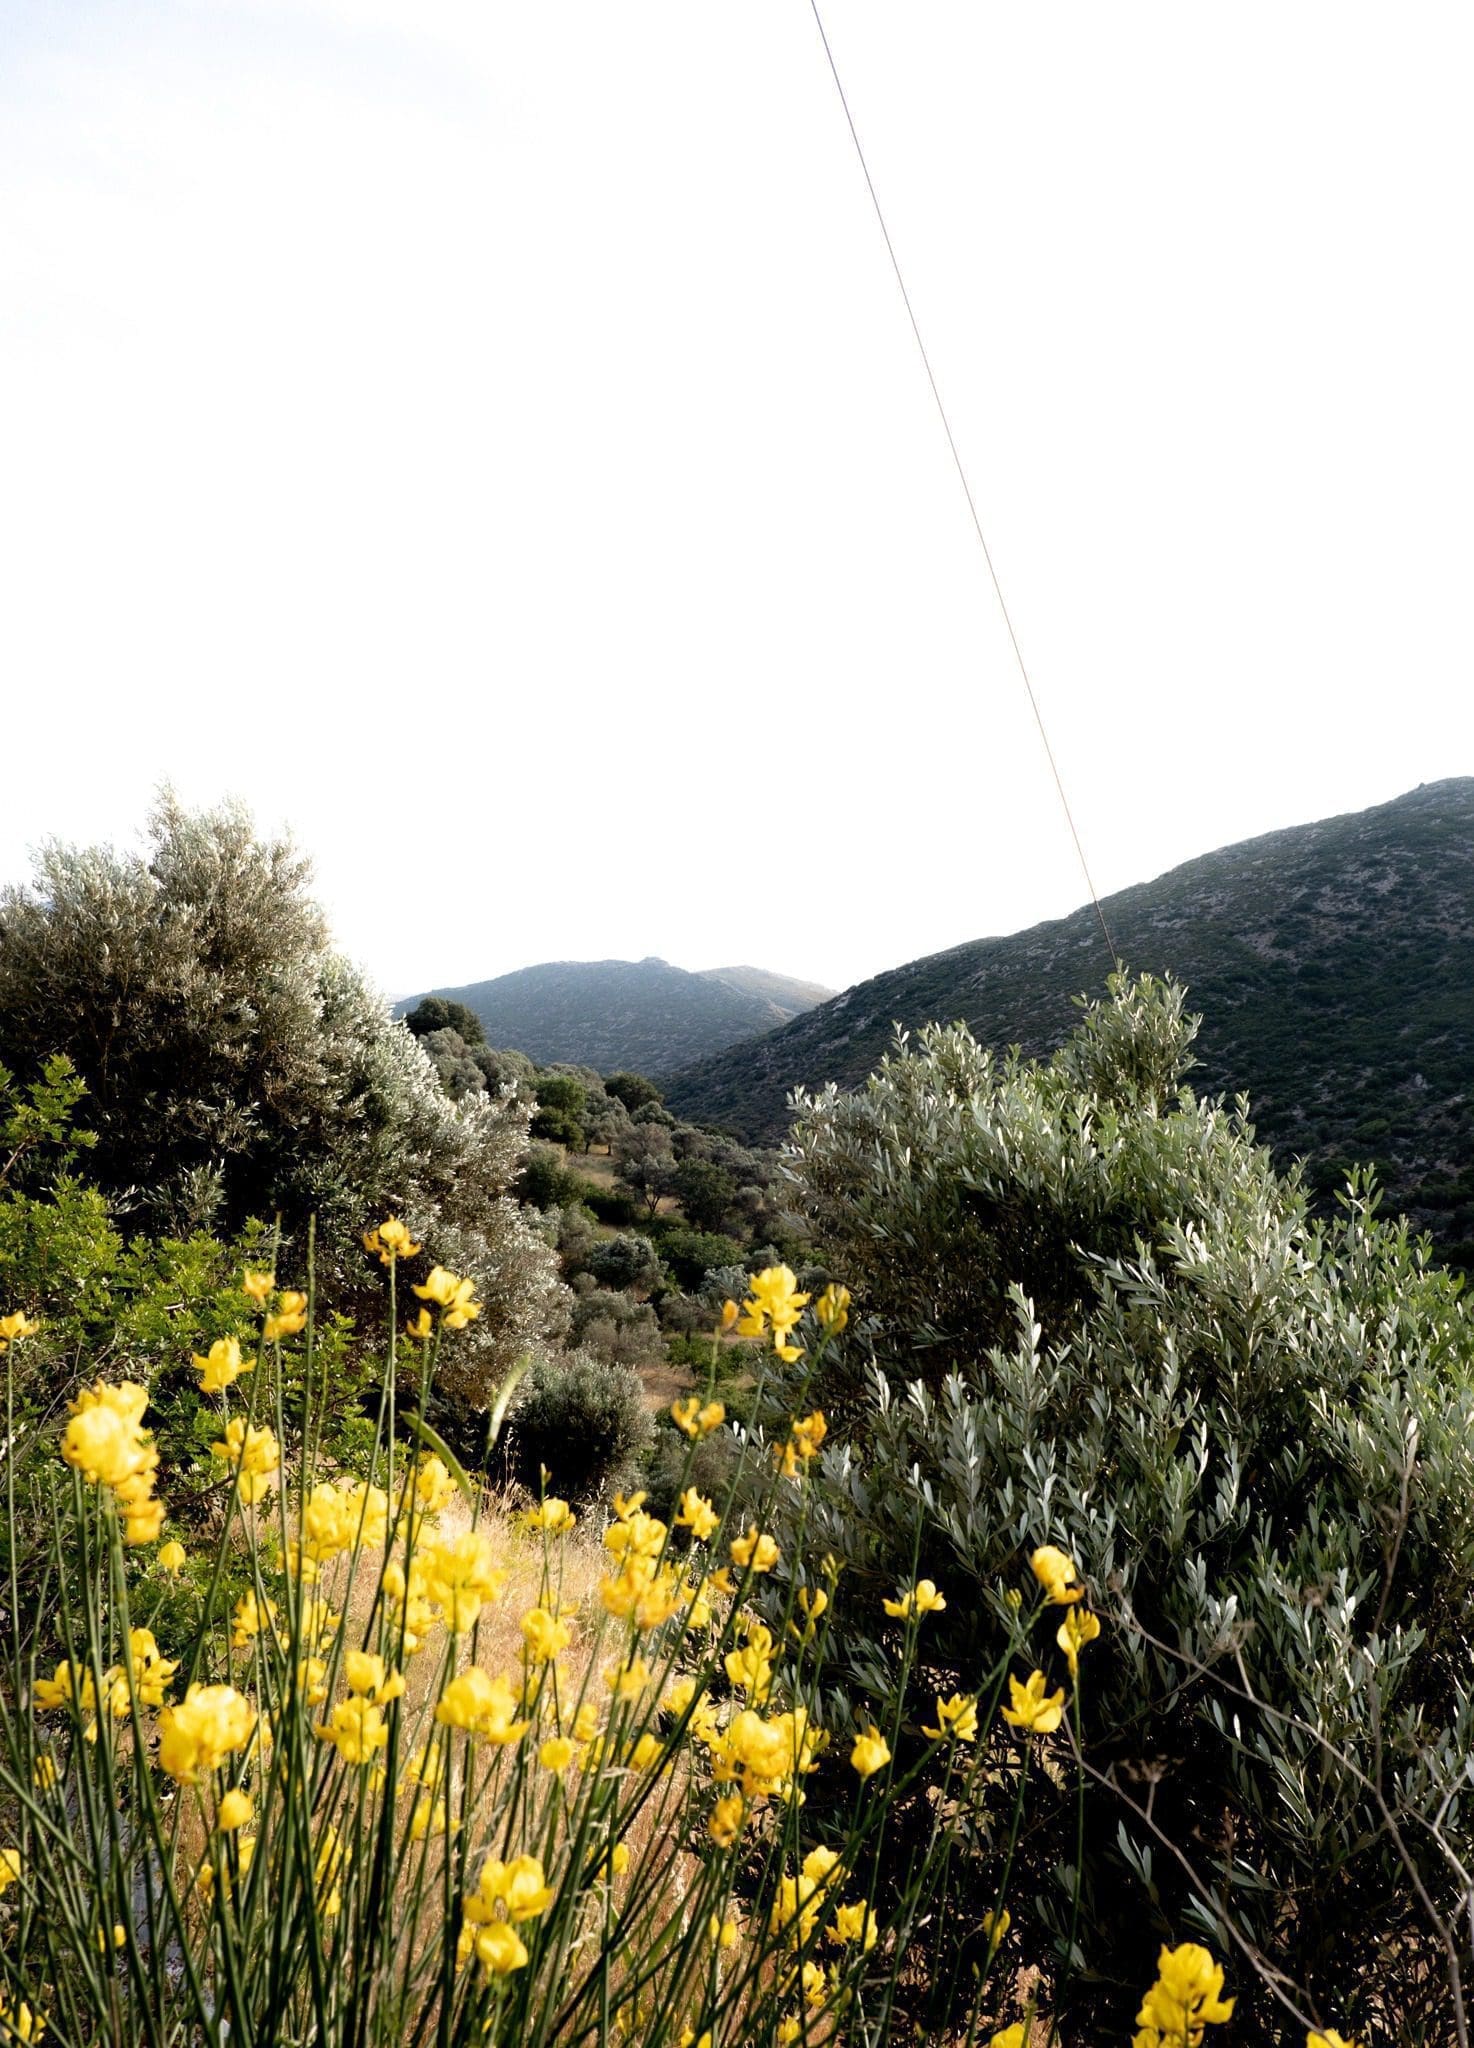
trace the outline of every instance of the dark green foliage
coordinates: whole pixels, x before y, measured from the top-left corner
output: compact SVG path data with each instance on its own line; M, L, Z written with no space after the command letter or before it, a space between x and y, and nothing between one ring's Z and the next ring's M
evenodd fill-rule
M85 1085L90 1177L110 1208L126 1203L130 1229L182 1239L204 1230L231 1241L255 1218L281 1217L291 1262L301 1271L308 1218L317 1218L319 1264L350 1304L376 1305L379 1284L366 1273L359 1233L392 1207L434 1244L434 1256L477 1281L489 1306L455 1356L464 1397L479 1399L529 1343L557 1336L564 1308L552 1258L505 1195L526 1144L525 1111L475 1090L452 1102L423 1046L331 949L323 917L307 893L307 865L286 842L259 840L241 807L192 815L166 795L153 815L146 855L47 846L38 860L35 887L0 894L0 1059L28 1074L56 1052L67 1054Z
M632 1114L649 1103L660 1104L663 1100L663 1094L658 1084L644 1075L622 1072L606 1076L604 1083L607 1094L617 1100Z
M563 1153L554 1145L532 1145L515 1182L518 1200L540 1210L569 1206L581 1202L594 1191L593 1186L566 1165Z
M1376 1160L1389 1208L1406 1212L1446 1253L1474 1230L1474 779L1434 782L1382 807L1265 836L1206 856L1103 902L1115 944L1131 970L1173 976L1191 987L1207 1021L1198 1049L1204 1090L1253 1096L1256 1128L1283 1170L1298 1158L1325 1214L1350 1162ZM1104 948L1093 908L1009 937L975 942L890 970L765 1036L715 1055L666 1084L675 1113L777 1141L792 1088L860 1084L886 1050L893 1027L965 1020L981 1043L1043 1055L1069 1032L1074 992L1100 985Z
M652 1217L658 1212L660 1200L672 1192L675 1162L669 1131L655 1124L632 1124L616 1141L613 1156L622 1189L643 1204L648 1215Z
M724 1168L705 1159L689 1158L676 1167L673 1177L673 1190L689 1222L699 1231L724 1232L738 1208L739 1185Z
M584 1118L587 1104L587 1092L583 1084L572 1075L538 1072L535 1083L537 1103L532 1122L532 1133L535 1137L564 1144L571 1150L582 1151L585 1144Z
M593 1181L584 1183L580 1199L592 1215L604 1224L620 1228L638 1224L646 1214L645 1205L637 1198L622 1188L605 1186Z
M681 1286L689 1290L699 1289L708 1270L740 1263L744 1256L743 1247L731 1238L722 1234L677 1227L664 1230L659 1238L659 1248L668 1267Z
M577 1353L534 1363L521 1387L508 1428L508 1453L513 1477L535 1495L542 1489L542 1473L547 1472L546 1491L584 1505L632 1481L652 1430L635 1374Z
M760 1501L764 1498L765 1476L744 1463L730 1434L724 1431L693 1444L666 1419L655 1431L645 1454L639 1482L647 1491L646 1511L669 1521L676 1511L682 1491L691 1485L722 1507L730 1499Z
M485 1034L479 1017L467 1005L439 996L431 995L425 997L405 1015L404 1021L413 1034L422 1038L444 1030L454 1031L468 1047L485 1046Z
M604 1287L619 1290L632 1290L647 1293L659 1284L663 1270L659 1253L649 1238L639 1233L622 1233L598 1242L584 1261L585 1269Z
M1460 1893L1438 1833L1467 1865L1474 1857L1474 1824L1463 1791L1474 1709L1464 1676L1474 1579L1474 1331L1455 1284L1377 1217L1367 1190L1354 1188L1335 1225L1310 1220L1298 1185L1278 1177L1242 1118L1182 1088L1192 1031L1177 991L1118 982L1048 1065L990 1056L959 1026L898 1050L862 1092L801 1103L794 1165L815 1233L855 1296L855 1324L808 1384L789 1386L775 1416L798 1399L824 1408L833 1438L804 1491L810 1564L828 1551L844 1562L831 1679L872 1689L894 1683L895 1643L878 1603L897 1583L928 1574L949 1596L927 1637L926 1694L974 1685L1012 1626L1003 1591L1027 1585L1030 1550L1053 1541L1077 1558L1105 1627L1083 1662L1087 1761L1108 1778L1088 1800L1082 1948L1107 1987L1087 1988L1091 2027L1125 2025L1157 1942L1204 1930L1223 1954L1222 1912L1348 2027L1379 2009L1440 2039L1441 1963L1399 1837L1427 1894L1452 1913ZM1020 1854L1041 1923L1063 1941L1069 1913L1055 1871L1073 1858L1074 1811L1041 1796ZM1139 1815L1149 1787L1152 1821L1201 1874L1199 1897ZM1269 2001L1240 1976L1242 2020L1271 2028ZM1063 1671L1043 1616L1033 1651L1053 1682Z

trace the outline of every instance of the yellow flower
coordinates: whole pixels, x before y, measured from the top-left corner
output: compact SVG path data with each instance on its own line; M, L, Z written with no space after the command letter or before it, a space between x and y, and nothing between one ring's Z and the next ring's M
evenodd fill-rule
M125 1503L122 1538L126 1544L133 1546L145 1545L157 1540L162 1528L165 1510L163 1502L146 1497L137 1501Z
M164 1658L151 1631L143 1626L130 1629L129 1645L133 1668L133 1676L140 1704L157 1708L162 1705L164 1691L178 1667L178 1661Z
M796 1277L786 1264L766 1269L749 1281L749 1290L737 1328L740 1336L759 1337L771 1329L775 1351L790 1361L800 1355L799 1348L784 1341L787 1335L798 1323L810 1296L797 1291Z
M147 1484L158 1460L140 1423L147 1399L145 1390L127 1381L111 1388L100 1382L92 1389L83 1391L71 1405L71 1416L61 1440L61 1456L90 1482L117 1489L141 1479Z
M222 1797L217 1812L217 1827L222 1833L233 1832L249 1822L254 1815L254 1805L250 1797L238 1788L232 1788Z
M989 1961L994 1956L1008 1932L1011 1922L1011 1915L1006 1907L983 1914L980 1928L988 1938L988 1953Z
M423 1285L416 1285L413 1292L423 1300L441 1307L444 1327L459 1330L481 1313L481 1305L474 1300L474 1281L460 1277L440 1266L435 1266Z
M727 1299L723 1304L720 1317L719 1328L720 1333L725 1334L731 1331L736 1323L740 1312L735 1301Z
M918 1617L931 1612L944 1610L947 1602L930 1579L923 1579L912 1589L900 1593L893 1599L883 1599L883 1610L889 1617L907 1619L914 1612Z
M295 1290L283 1290L277 1311L267 1317L263 1329L263 1340L270 1342L299 1333L305 1326L307 1318L307 1295Z
M749 1620L746 1625L746 1640L743 1647L727 1653L723 1661L727 1676L734 1686L748 1693L753 1704L760 1705L766 1700L772 1684L774 1669L771 1659L773 1639L769 1630L759 1622Z
M351 1693L368 1696L379 1705L385 1705L404 1694L405 1682L402 1674L388 1669L382 1656L360 1650L348 1650L344 1662L344 1676Z
M475 1737L503 1746L516 1742L525 1733L529 1722L516 1720L517 1699L505 1678L490 1676L478 1667L473 1666L449 1682L435 1710L435 1720L441 1725L460 1728Z
M545 1740L539 1748L539 1761L543 1768L555 1773L565 1770L574 1759L576 1752L575 1744L565 1736L554 1736Z
M0 1896L6 1891L10 1885L19 1883L22 1875L23 1863L19 1849L14 1847L0 1848Z
M1013 1726L1032 1733L1047 1734L1057 1729L1063 1717L1065 1695L1062 1688L1051 1695L1046 1695L1047 1681L1043 1672L1036 1669L1023 1685L1010 1674L1009 1683L1012 1705L1002 1710L1004 1720Z
M718 1529L720 1518L712 1502L691 1485L683 1491L674 1520L674 1526L688 1529L697 1541L707 1541Z
M190 1684L183 1704L164 1708L158 1718L160 1766L179 1783L195 1783L220 1766L226 1756L246 1747L258 1718L250 1702L231 1685L204 1685Z
M479 1874L477 1891L466 1901L465 1915L472 1924L489 1924L502 1918L497 1908L503 1909L507 1922L518 1923L540 1916L553 1901L555 1893L547 1886L543 1864L537 1856L523 1854L506 1863L496 1858L489 1859Z
M232 1616L232 1647L245 1648L261 1633L276 1633L277 1607L268 1597L260 1596L252 1589L243 1594L237 1603Z
M743 1570L750 1569L759 1575L771 1571L781 1559L780 1548L773 1538L750 1525L746 1535L731 1542L730 1553L733 1563Z
M693 1395L674 1402L670 1410L671 1417L679 1429L694 1441L709 1435L724 1422L726 1414L724 1402L716 1401L702 1404L698 1396Z
M242 1279L242 1290L259 1305L263 1305L275 1286L275 1274L245 1268Z
M954 1694L948 1699L937 1698L937 1726L924 1726L923 1733L935 1740L973 1741L978 1733L977 1703L975 1697Z
M1189 1942L1172 1949L1160 1949L1157 1981L1148 1992L1137 2015L1137 2025L1151 2042L1153 2028L1164 2044L1180 2042L1201 2043L1205 2025L1224 2023L1231 2017L1235 2000L1221 1998L1225 1973L1205 1947Z
M59 1663L51 1679L38 1678L35 1683L33 1698L34 1709L38 1712L54 1711L70 1703L75 1703L81 1711L90 1713L96 1706L96 1694L91 1672L84 1669L75 1674L67 1660Z
M0 1988L0 2024L5 2028L5 2038L25 2044L39 2043L46 2031L47 2022L25 2000L15 2005L8 2004L4 1991Z
M536 1607L523 1614L520 1625L524 1640L524 1659L530 1663L550 1663L567 1647L571 1639L571 1631L567 1623L545 1608Z
M470 1949L487 1978L506 1976L528 1964L529 1952L512 1926L506 1921L497 1921L478 1928L470 1945Z
M858 1940L867 1954L874 1946L878 1937L878 1931L874 1913L864 1901L842 1906L837 1909L833 1925L826 1930L827 1938L835 1944L848 1944Z
M522 1519L525 1527L530 1531L540 1530L549 1535L568 1533L575 1526L577 1518L566 1501L554 1496L549 1496L533 1507L525 1511Z
M253 1427L240 1418L234 1418L227 1425L224 1438L211 1444L212 1452L240 1470L239 1494L242 1501L252 1505L259 1502L278 1481L280 1466L280 1449L273 1432L269 1427Z
M745 1802L739 1794L729 1794L718 1798L708 1822L708 1832L713 1842L720 1848L729 1848L735 1843L741 1830L745 1813Z
M862 1779L867 1779L891 1761L891 1753L887 1744L873 1725L855 1737L850 1760L853 1768Z
M222 1392L243 1375L255 1370L256 1358L243 1360L239 1342L234 1336L217 1340L206 1355L192 1354L194 1367L200 1373L199 1390L208 1393Z
M1016 2022L994 2033L989 2041L988 2048L1027 2048L1027 2031L1024 2022Z
M435 1516L455 1497L456 1483L442 1459L433 1454L421 1452L418 1456L412 1474L407 1475L401 1501L402 1509L414 1508L422 1517Z
M832 1336L846 1328L851 1297L848 1289L831 1283L818 1298L815 1304L815 1314L822 1328Z
M736 1945L740 1937L740 1931L736 1922L730 1918L721 1919L714 1913L709 1916L707 1930L708 1938L722 1950L728 1950Z
M450 1626L463 1633L475 1624L483 1604L496 1600L505 1585L508 1573L495 1565L491 1542L485 1531L476 1527L455 1538L441 1538L425 1542L418 1558L424 1573L424 1591L442 1607Z
M187 1561L187 1554L183 1545L176 1539L171 1539L161 1547L157 1559L158 1567L171 1576L178 1574Z
M412 1242L407 1228L395 1215L390 1215L383 1223L364 1233L363 1242L367 1251L378 1258L387 1267L397 1259L414 1257L421 1249L421 1245Z
M389 1735L380 1707L356 1693L333 1708L329 1723L317 1725L315 1731L319 1738L332 1742L345 1762L358 1767L370 1763L378 1751L387 1746Z
M24 1313L17 1311L0 1318L0 1355L6 1350L12 1342L27 1338L37 1333L41 1326L40 1321L27 1318Z
M1071 1606L1068 1610L1056 1634L1056 1641L1064 1652L1072 1680L1078 1680L1078 1660L1081 1649L1100 1635L1100 1622L1095 1614L1083 1608Z
M36 1790L46 1791L54 1788L59 1778L59 1770L54 1758L48 1753L43 1753L37 1756L33 1771L33 1783Z
M638 1700L650 1683L651 1672L643 1658L635 1657L624 1663L614 1663L605 1668L604 1676L607 1687L616 1698L625 1702Z
M1083 1598L1084 1588L1079 1582L1076 1566L1067 1553L1052 1545L1036 1548L1031 1557L1031 1569L1051 1603L1067 1605Z

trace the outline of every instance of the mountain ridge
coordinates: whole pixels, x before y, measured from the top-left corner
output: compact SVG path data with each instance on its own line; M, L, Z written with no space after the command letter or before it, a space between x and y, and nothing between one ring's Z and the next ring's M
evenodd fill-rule
M642 960L544 961L488 980L457 986L442 986L399 1000L394 1011L403 1016L429 993L462 1003L478 1016L490 1045L520 1049L542 1066L564 1063L592 1066L602 1073L631 1070L655 1075L786 1022L817 998L817 986L751 967L689 972L653 955Z
M1201 1093L1248 1093L1259 1134L1282 1161L1302 1156L1313 1188L1328 1188L1353 1158L1377 1163L1392 1200L1462 1260L1474 1258L1474 777L1431 782L1379 806L1264 834L1200 856L1102 900L1115 944L1129 970L1175 974L1204 1020L1192 1084ZM971 941L874 976L770 1033L706 1057L671 1075L666 1096L674 1112L770 1142L782 1132L789 1089L861 1082L889 1046L893 1026L965 1019L984 1041L1044 1054L1070 1029L1076 994L1099 992L1109 968L1096 912L1092 905L1008 936Z

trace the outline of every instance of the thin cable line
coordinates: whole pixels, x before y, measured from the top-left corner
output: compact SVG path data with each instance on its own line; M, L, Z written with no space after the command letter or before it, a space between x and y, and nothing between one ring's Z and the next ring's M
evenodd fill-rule
M1099 898L1047 730L982 525L972 491L849 104L817 2L809 2L905 308L987 568L1091 900L1114 968L1121 965Z

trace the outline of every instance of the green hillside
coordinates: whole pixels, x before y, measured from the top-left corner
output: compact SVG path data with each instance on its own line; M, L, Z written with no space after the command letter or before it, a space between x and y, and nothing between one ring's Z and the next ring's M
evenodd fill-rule
M463 987L440 987L428 992L464 1004L479 1017L490 1045L520 1049L542 1066L562 1062L587 1065L605 1073L627 1070L658 1074L779 1026L829 992L751 967L691 973L653 956L640 961L547 962ZM404 1015L422 998L410 997L396 1007Z
M1201 1092L1249 1093L1259 1133L1283 1162L1301 1157L1315 1186L1330 1187L1353 1159L1376 1162L1393 1202L1434 1233L1446 1257L1474 1264L1474 778L1434 782L1373 809L1273 833L1210 854L1105 900L1105 912L1127 967L1181 978L1204 1019L1194 1083ZM1093 909L1007 937L977 941L908 964L861 984L768 1035L696 1063L673 1078L667 1098L677 1113L771 1141L783 1130L789 1089L861 1082L886 1050L893 1026L966 1019L981 1040L1044 1052L1070 1027L1074 995L1100 989L1107 965Z

